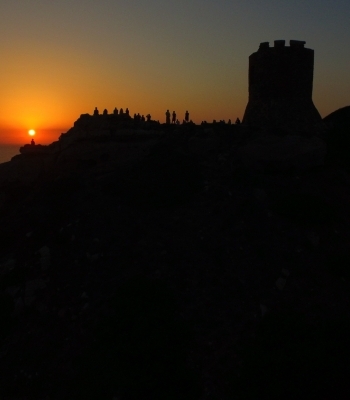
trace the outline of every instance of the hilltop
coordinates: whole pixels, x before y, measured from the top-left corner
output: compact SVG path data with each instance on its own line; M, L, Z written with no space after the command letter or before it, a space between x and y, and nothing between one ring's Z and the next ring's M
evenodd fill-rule
M346 106L346 107L341 108L333 112L324 118L323 121L327 123L328 124L332 124L333 126L348 125L350 124L350 106Z

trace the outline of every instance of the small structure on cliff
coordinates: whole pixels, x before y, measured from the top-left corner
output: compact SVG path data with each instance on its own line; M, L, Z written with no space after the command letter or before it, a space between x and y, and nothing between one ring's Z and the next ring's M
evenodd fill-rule
M305 41L290 40L290 46L285 46L285 40L276 40L273 47L269 47L269 42L261 43L258 51L250 55L249 60L249 99L242 122L249 126L284 128L296 131L306 131L313 127L321 122L321 117L312 100L314 60L314 50L304 47Z

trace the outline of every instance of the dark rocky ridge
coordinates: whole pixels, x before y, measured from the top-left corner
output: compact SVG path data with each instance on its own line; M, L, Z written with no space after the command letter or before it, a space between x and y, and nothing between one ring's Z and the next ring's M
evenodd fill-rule
M52 154L23 154L0 166L1 183L1 321L0 383L2 399L79 399L83 398L158 399L194 399L301 398L348 398L350 393L347 381L349 349L349 218L350 178L347 168L323 152L329 136L306 138L288 152L288 143L296 143L294 135L250 130L243 126L214 125L194 126L189 124L180 127L164 125L118 131L113 135L74 136L79 127L72 128L67 146L52 145ZM283 156L278 158L278 148L283 149ZM310 154L316 154L311 164Z

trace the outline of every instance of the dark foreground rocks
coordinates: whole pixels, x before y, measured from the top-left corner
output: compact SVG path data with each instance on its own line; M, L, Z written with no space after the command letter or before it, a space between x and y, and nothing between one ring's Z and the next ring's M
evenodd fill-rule
M104 155L84 164L73 157L57 157L55 169L43 170L41 178L34 183L11 181L3 184L1 198L0 263L0 399L250 399L294 399L304 397L311 399L344 399L350 396L349 383L349 281L350 277L349 218L350 178L346 168L325 157L316 165L278 169L263 165L253 169L241 159L239 148L249 144L241 134L231 135L223 129L218 132L208 129L203 140L192 132L165 134L130 160L109 157L104 146Z

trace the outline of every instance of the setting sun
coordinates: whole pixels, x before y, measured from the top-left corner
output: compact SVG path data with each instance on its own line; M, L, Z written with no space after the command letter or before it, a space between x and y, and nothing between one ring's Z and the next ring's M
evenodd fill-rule
M30 136L34 136L35 134L35 130L31 129L28 131L28 132Z

